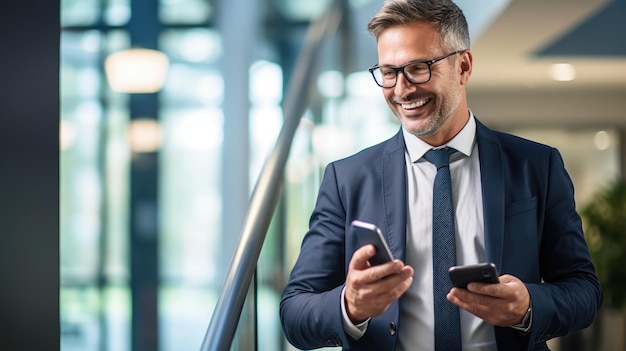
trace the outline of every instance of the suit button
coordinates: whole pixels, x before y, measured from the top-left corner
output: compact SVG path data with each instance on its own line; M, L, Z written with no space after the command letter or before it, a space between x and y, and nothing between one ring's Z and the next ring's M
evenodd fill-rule
M395 335L397 331L397 327L395 323L391 322L389 325L389 331L391 336L395 336Z

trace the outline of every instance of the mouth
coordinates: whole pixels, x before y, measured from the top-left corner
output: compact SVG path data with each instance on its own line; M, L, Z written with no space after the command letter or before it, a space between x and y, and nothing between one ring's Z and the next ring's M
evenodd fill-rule
M423 106L428 103L431 99L429 98L425 98L427 99L423 99L415 101L408 103L399 103L403 109L409 110L416 109Z

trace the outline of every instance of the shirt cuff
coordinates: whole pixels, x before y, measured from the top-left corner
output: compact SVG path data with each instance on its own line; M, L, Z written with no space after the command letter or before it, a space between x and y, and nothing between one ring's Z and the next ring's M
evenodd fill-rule
M360 324L354 325L348 316L345 304L345 286L341 293L341 304L342 316L344 331L351 337L356 340L360 339L365 333L369 324L370 318Z
M531 329L532 323L532 307L529 307L529 308L523 319L521 323L513 325L509 326L514 329L525 333L529 331Z

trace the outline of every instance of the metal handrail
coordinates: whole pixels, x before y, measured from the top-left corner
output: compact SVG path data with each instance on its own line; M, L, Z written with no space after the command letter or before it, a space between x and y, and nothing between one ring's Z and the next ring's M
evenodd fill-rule
M290 82L283 107L284 123L273 151L266 162L252 194L241 236L201 347L201 351L221 351L230 349L243 306L255 269L265 237L278 201L284 170L295 132L305 111L310 90L314 85L313 77L317 67L316 63L325 39L337 31L342 15L342 0L334 0L327 13L324 17L310 25Z

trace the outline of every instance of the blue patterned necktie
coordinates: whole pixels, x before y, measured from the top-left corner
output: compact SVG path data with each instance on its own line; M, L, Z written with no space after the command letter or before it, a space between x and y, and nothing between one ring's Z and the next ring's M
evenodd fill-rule
M457 150L450 148L429 150L423 157L436 166L437 172L434 182L433 195L433 287L435 326L435 351L448 351L461 350L461 338L459 308L447 300L446 296L452 287L448 274L448 268L456 264L455 226L449 158Z

